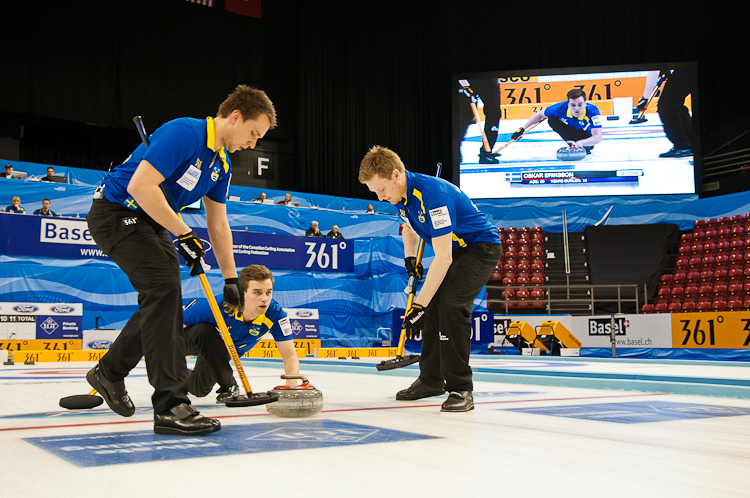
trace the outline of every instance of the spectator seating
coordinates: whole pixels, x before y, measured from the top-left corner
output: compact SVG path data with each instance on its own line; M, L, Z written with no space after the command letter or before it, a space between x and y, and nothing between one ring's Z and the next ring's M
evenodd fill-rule
M702 311L731 311L750 310L750 213L743 216L722 217L696 221L691 232L681 236L674 274L666 274L661 277L655 303L642 306L642 313Z
M501 310L505 311L505 299L509 301L507 305L509 309L543 309L545 305L546 292L544 288L545 272L544 231L542 227L512 227L498 229L503 245L503 254L494 271L488 283L501 283L503 287L501 296L504 302L494 305Z

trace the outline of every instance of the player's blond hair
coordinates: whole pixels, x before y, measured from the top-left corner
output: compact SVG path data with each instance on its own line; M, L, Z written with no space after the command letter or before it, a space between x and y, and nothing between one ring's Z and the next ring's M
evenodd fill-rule
M378 146L373 146L366 154L361 162L359 171L358 180L363 184L369 181L376 176L386 179L390 179L394 170L404 173L405 169L404 165L399 156L394 152L386 147Z
M264 91L258 89L247 85L238 85L219 107L217 115L224 118L228 117L234 110L240 110L243 121L250 119L257 119L259 115L263 114L267 116L269 120L271 130L277 126L276 113L273 104Z
M241 270L239 277L241 287L246 291L250 281L264 281L270 279L273 285L274 279L272 272L265 266L261 265L249 265Z

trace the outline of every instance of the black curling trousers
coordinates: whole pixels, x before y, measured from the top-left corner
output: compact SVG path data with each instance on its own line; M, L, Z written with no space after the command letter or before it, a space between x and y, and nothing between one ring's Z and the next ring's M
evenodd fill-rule
M691 149L692 121L688 108L684 104L686 97L691 94L691 82L689 76L685 71L676 70L668 78L658 102L658 111L666 136L673 144L675 149Z
M575 142L589 138L593 135L589 132L575 128L564 123L556 116L550 116L548 120L549 125L554 131L558 133L563 140L567 142Z
M471 318L474 300L490 277L501 256L501 244L484 243L453 250L453 261L440 287L428 306L423 332L420 364L420 379L426 385L436 387L442 386L444 381L446 391L473 391L472 372L469 362L471 343Z
M220 387L220 392L225 392L236 383L230 363L231 359L226 346L214 323L202 322L187 327L183 336L185 343L185 353L191 355L197 355L196 364L190 376L190 392L199 397L207 396L217 382Z
M190 402L187 394L189 378L181 336L183 332L182 315L181 281L178 254L167 230L146 216L104 199L95 200L87 217L90 232L97 245L125 272L138 295L138 310L134 313L108 351L99 361L100 371L105 378L113 382L124 379L145 355L149 383L154 387L152 402L155 414L165 414L176 405Z

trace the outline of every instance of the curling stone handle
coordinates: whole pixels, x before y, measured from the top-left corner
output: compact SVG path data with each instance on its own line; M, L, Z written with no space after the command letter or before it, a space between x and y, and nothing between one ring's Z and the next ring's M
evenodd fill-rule
M304 384L309 382L306 376L302 374L281 374L281 379L289 380L290 379L295 379L302 380Z

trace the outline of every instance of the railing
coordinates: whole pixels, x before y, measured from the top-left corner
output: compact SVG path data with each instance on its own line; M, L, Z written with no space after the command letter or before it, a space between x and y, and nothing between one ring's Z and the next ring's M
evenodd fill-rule
M554 314L554 304L562 304L567 306L558 306L558 308L568 308L572 304L588 304L591 316L595 314L595 304L608 303L617 303L617 313L622 313L622 303L635 303L635 313L640 313L638 285L630 284L590 285L574 284L570 285L519 286L502 286L498 288L504 291L510 289L523 289L529 291L540 289L545 291L545 299L511 299L507 297L499 299L488 299L488 303L501 304L507 314L510 309L528 309L532 310L545 309L547 314ZM571 289L584 289L589 291L589 298L552 298L550 290L566 288L568 297ZM596 298L595 289L617 289L617 298ZM633 298L621 296L623 289L632 289ZM532 303L545 303L544 308L534 307ZM492 310L497 312L497 308L492 305ZM521 303L525 306L514 306Z

